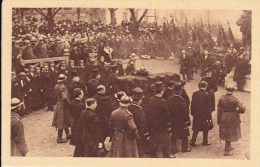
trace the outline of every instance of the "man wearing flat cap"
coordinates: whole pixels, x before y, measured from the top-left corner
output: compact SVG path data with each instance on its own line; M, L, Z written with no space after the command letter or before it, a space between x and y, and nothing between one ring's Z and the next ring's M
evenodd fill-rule
M156 150L152 153L152 157L157 157L156 155L159 150L162 149L163 157L166 158L170 158L171 155L170 150L170 137L171 125L169 117L169 112L168 108L167 101L162 98L163 92L164 92L163 87L163 83L161 82L156 82L155 85L155 89L156 95L149 98L147 105L147 123L150 129L149 131L150 131L151 138L153 138L155 142L155 145L158 145L157 150Z
M142 100L143 102L144 95L143 91L140 87L136 87L132 92L132 97L133 101L129 107L128 106L129 111L133 114L134 121L137 127L138 132L141 138L141 140L137 141L137 142L139 157L146 157L144 153L148 152L148 144L149 134L146 123L146 119L144 111L142 107L141 106Z
M24 127L20 117L17 113L20 109L23 104L18 98L12 98L11 101L11 156L25 156L28 151L28 148L25 140L24 131Z
M176 144L177 139L181 139L182 141L182 152L190 152L191 150L192 149L188 147L188 145L189 127L191 123L190 124L189 111L186 101L185 100L181 95L182 90L184 85L180 82L175 82L174 85L173 95L168 98L167 101L168 106L169 110L170 120L171 118L172 142L172 148L173 154L177 153L178 152Z

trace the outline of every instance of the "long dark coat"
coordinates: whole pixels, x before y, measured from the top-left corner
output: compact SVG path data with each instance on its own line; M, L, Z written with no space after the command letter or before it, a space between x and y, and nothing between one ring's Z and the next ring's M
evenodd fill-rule
M11 112L11 156L25 156L28 151L28 148L25 140L24 133L24 127L20 117L16 112Z
M216 78L212 76L211 77L207 77L206 76L202 77L201 81L206 81L208 84L206 91L207 91L210 97L211 109L212 112L215 111L215 93L218 89L218 82Z
M96 95L92 97L95 98L97 101L97 106L96 110L97 116L99 120L101 133L103 138L107 137L109 134L109 121L112 110L111 109L110 99L109 96L104 95L100 94L96 94Z
M89 148L92 148L97 147L100 142L102 142L102 138L99 126L99 121L97 116L94 110L90 108L86 108L88 109L82 111L80 118L80 125L83 129L83 136L82 140L83 144Z
M148 133L148 131L147 127L145 114L143 108L141 106L134 103L132 103L128 108L128 109L133 115L134 123L136 124L139 136L141 137L141 139L137 141L139 155L143 154L148 151L148 142L146 140Z
M138 131L133 119L133 114L124 107L119 107L118 109L112 112L109 123L110 133L112 137L112 141L110 151L110 157L128 157L135 158L139 157L138 152L136 140L137 137L138 139Z
M218 117L219 131L219 135L220 139L228 141L237 141L241 138L241 134L240 123L241 123L239 114L245 112L245 106L244 108L240 102L239 102L237 98L232 95L228 94L227 95L223 95L219 100L218 105ZM237 111L236 109L238 108L239 110Z
M80 145L82 145L82 138L83 132L82 127L80 123L80 116L82 112L85 108L85 106L83 102L79 99L76 99L71 102L69 107L70 109L70 116L72 117L73 121L73 123L71 129L71 135L70 144L75 146Z
M87 86L90 98L91 97L92 97L97 94L97 86L100 85L99 81L95 79L91 79L93 80L88 81Z
M54 111L54 116L52 126L57 128L58 129L64 129L70 127L71 125L69 111L69 107L68 92L66 86L63 84L65 83L58 83L55 87L55 93L57 100L57 102Z
M183 54L180 58L180 63L181 67L180 68L180 74L190 74L191 70L192 70L191 65L191 58L186 54L184 59Z
M208 93L206 91L202 90L197 90L199 91L194 92L192 96L191 107L191 114L193 117L193 125L192 129L195 131L205 129L205 122L209 119L211 118L211 108L210 97Z
M170 128L170 121L168 107L166 99L165 101L162 97L152 96L154 97L150 97L147 103L147 109L146 114L148 127L150 128L151 135L154 139L156 143L159 147L163 147L169 145L170 143L170 132L166 130L169 128Z
M187 104L184 98L183 98L179 95L175 95L175 94L171 96L170 96L167 101L168 105L171 124L173 135L174 138L179 138L181 139L187 136L189 136L189 132L188 125L190 124L189 111L187 107Z
M43 90L42 94L44 99L54 99L54 77L50 71L46 72L42 72L40 75L40 79L39 77L40 83L39 81L40 85L40 89Z
M233 80L236 81L240 81L240 82L245 80L245 75L246 75L248 71L247 69L248 65L247 67L248 63L247 60L243 59L241 59L237 58L235 64L235 71Z

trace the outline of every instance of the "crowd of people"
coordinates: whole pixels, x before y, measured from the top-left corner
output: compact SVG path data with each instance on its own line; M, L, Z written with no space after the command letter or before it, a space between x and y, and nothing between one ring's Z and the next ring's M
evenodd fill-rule
M182 152L190 152L192 147L196 147L196 139L199 132L203 130L203 146L209 146L208 133L212 125L212 118L211 114L215 110L215 93L218 89L218 85L224 83L224 77L236 66L234 79L238 84L238 90L242 92L245 81L245 76L248 72L250 58L242 47L237 51L232 47L225 53L220 53L218 43L212 52L205 51L202 55L194 54L192 42L188 43L180 56L180 73L184 78L177 81L169 81L167 87L161 82L155 82L151 87L149 97L143 98L146 96L141 88L137 87L133 90L131 95L119 90L115 85L116 77L135 73L135 61L136 56L148 55L152 58L161 55L169 57L168 45L159 40L155 28L141 30L139 38L134 37L130 32L127 25L114 27L98 23L88 24L84 22L59 21L55 26L53 31L49 31L44 21L36 21L32 19L22 24L19 20L13 20L12 70L12 132L11 138L13 142L12 149L16 151L15 142L19 143L24 134L17 131L23 130L19 117L47 106L47 111L54 111L53 126L58 129L57 143L65 143L69 141L75 148L74 157L93 157L100 156L100 150L106 150L104 142L110 136L111 147L109 151L109 157L156 157L159 150L163 151L163 158L175 158L178 151L176 144L177 138L182 140ZM241 104L238 99L233 96L234 86L227 86L227 95L222 96L218 102L218 123L220 127L220 138L226 141L224 155L228 156L232 155L231 142L239 140L241 136L240 129L239 114L244 113L245 109ZM194 74L200 68L202 78L199 84L199 90L193 93L191 101L185 90L184 85L192 79ZM69 56L69 67L65 61L58 62L50 61L45 63L41 68L39 64L23 64L23 60ZM192 128L193 132L190 144L188 142L190 119L190 111L193 118ZM23 138L22 155L25 155L28 150ZM122 59L131 57L125 69L122 64ZM236 122L236 125L229 126L229 122ZM62 137L64 129L67 138ZM14 151L12 155L21 155Z

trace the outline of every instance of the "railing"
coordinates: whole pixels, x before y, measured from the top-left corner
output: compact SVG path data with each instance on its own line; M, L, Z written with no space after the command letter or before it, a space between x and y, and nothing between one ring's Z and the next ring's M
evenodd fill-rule
M64 56L62 57L55 57L49 58L35 59L25 60L21 60L21 63L26 64L24 65L28 64L32 64L36 63L34 64L39 63L41 67L42 66L43 66L44 63L49 62L64 61L65 61L67 67L69 63L69 56Z

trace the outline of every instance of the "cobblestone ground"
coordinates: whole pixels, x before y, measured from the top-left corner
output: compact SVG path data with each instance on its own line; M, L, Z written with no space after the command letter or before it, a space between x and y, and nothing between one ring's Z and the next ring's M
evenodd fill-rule
M56 140L57 136L57 132L55 128L51 127L54 112L46 112L46 108L37 111L32 113L23 118L23 121L25 129L25 135L27 143L29 150L27 156L32 157L72 157L74 150L74 146L69 145L69 143L57 144ZM235 92L234 95L243 103L246 108L246 112L241 116L241 124L242 138L238 142L232 143L232 147L234 147L233 156L227 157L223 157L224 147L224 142L219 140L218 126L216 122L216 110L213 114L214 129L209 132L209 141L213 144L209 146L201 146L202 138L202 133L199 133L197 141L198 146L188 153L178 153L176 158L198 158L221 159L223 158L228 159L246 159L245 156L249 155L250 135L250 92ZM143 65L152 73L171 72L179 73L179 65L177 60L170 61L152 60L137 60L137 69ZM198 90L198 83L200 79L200 72L194 74L194 79L186 84L185 88L187 91L190 98L194 91ZM225 94L225 89L219 85L219 89L215 96L217 101L221 95ZM107 139L106 145L109 149L110 144ZM178 142L179 148L181 143ZM191 135L192 133L191 129L190 131ZM190 135L189 139L192 137Z

